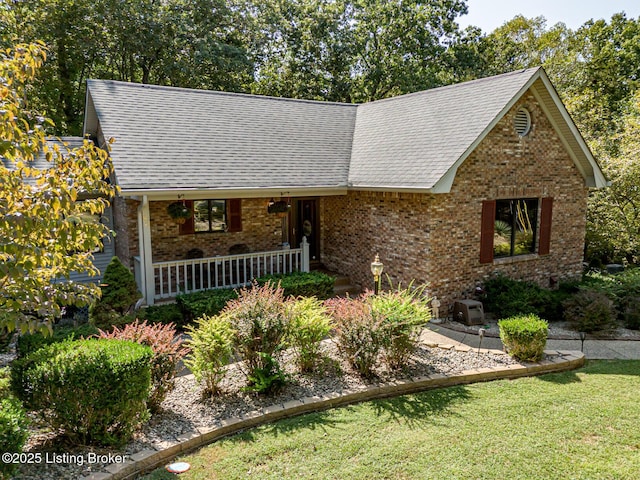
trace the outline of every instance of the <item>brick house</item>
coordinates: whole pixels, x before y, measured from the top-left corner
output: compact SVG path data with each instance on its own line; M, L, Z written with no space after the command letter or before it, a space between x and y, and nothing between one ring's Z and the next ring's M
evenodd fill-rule
M430 282L429 292L447 303L471 290L489 276L499 272L545 285L581 274L588 190L606 186L605 178L542 68L535 68L359 105L287 99L96 80L89 80L84 130L102 145L110 136L116 139L110 151L120 192L113 205L116 255L133 268L148 304L184 291L243 283L264 272L303 269L319 265L350 276L357 285L371 286L370 263L378 253L393 281ZM168 206L177 202L193 213L182 225L170 218Z

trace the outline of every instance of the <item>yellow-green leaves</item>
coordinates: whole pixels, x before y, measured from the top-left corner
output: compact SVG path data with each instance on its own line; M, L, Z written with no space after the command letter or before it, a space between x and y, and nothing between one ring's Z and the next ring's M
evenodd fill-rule
M65 305L87 305L99 294L98 286L77 284L68 280L72 272L96 274L91 253L109 233L108 228L93 216L101 216L117 189L106 181L112 172L107 152L86 139L81 147L73 149L61 142L47 142L41 125L51 121L28 109L30 84L47 56L44 44L37 43L29 45L18 45L14 49L0 52L0 165L0 314L0 326L23 331L45 330ZM46 167L36 169L32 163L37 159L46 159Z

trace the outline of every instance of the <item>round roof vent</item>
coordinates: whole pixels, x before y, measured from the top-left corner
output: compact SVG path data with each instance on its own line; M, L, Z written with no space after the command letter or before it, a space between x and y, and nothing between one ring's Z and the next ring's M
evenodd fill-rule
M528 134L531 128L531 116L528 110L524 108L520 108L516 114L514 122L516 132L520 137L524 137Z

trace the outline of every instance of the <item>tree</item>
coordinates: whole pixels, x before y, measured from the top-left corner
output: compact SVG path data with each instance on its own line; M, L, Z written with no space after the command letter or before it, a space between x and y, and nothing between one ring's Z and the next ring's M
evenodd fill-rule
M406 0L387 2L368 0L271 0L266 2L254 2L248 7L246 16L253 18L255 25L252 29L251 50L256 61L256 83L253 90L258 93L303 98L351 102L364 102L417 91L447 83L454 77L446 72L445 51L458 35L457 16L466 13L465 0L434 0L430 1Z
M595 147L602 152L600 158L605 174L611 181L611 187L593 193L590 198L587 220L587 258L594 263L626 261L640 265L640 93L636 93L630 104L628 112L622 118L623 130L612 139L617 145L615 156L606 152L611 149Z
M246 90L253 79L253 66L249 61L235 29L235 23L238 13L221 0L63 0L0 0L12 5L5 16L0 5L0 27L7 23L21 42L44 41L49 47L49 60L40 71L34 82L38 87L32 100L53 119L58 129L57 133L77 135L81 130L85 103L86 79L97 78L194 88L240 91Z
M101 215L116 189L106 181L112 172L107 152L86 139L82 146L73 150L48 143L45 134L45 127L53 123L30 109L31 83L46 59L45 46L40 44L19 45L0 53L0 194L0 325L11 330L18 328L23 331L48 330L65 305L88 305L99 293L98 286L77 284L69 280L71 272L99 273L92 262L91 253L108 233L106 225L89 220L89 215ZM50 167L41 169L32 167L32 162L41 155L45 156Z

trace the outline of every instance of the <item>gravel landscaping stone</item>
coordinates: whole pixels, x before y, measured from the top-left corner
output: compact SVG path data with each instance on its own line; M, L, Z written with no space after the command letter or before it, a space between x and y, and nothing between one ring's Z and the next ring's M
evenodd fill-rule
M498 366L513 365L517 363L507 355L500 353L478 353L474 350L466 352L421 345L414 354L404 371L395 373L382 368L376 370L377 378L364 380L352 371L338 356L337 349L331 340L323 344L323 363L321 372L313 375L303 375L296 373L289 368L293 364L285 353L282 362L289 377L289 383L275 395L265 396L243 391L246 380L241 363L230 365L223 383L223 394L212 398L203 398L202 389L191 374L178 376L175 390L169 394L162 405L163 411L153 416L129 444L121 449L73 446L64 443L61 437L54 432L38 429L38 421L34 419L31 436L25 449L26 452L40 453L45 458L56 453L65 453L74 459L84 459L85 463L73 461L67 463L45 462L22 465L16 478L25 480L56 479L77 479L96 473L107 473L108 462L86 464L89 454L107 459L109 455L123 455L125 460L131 460L134 455L144 451L164 449L176 444L184 435L197 429L203 430L221 425L222 420L235 417L240 418L262 413L266 408L306 397L320 397L364 390L369 386L393 380L416 378L434 374L449 375L467 370Z

